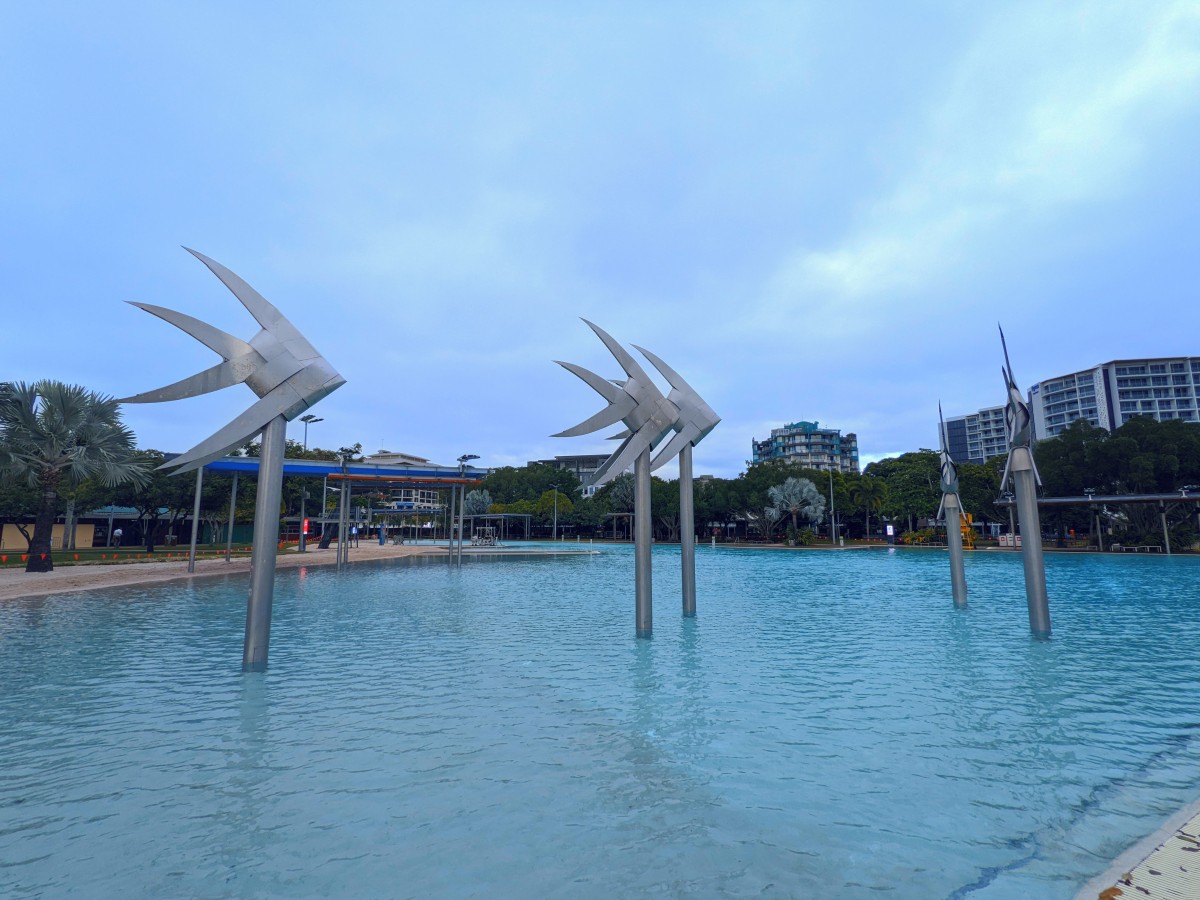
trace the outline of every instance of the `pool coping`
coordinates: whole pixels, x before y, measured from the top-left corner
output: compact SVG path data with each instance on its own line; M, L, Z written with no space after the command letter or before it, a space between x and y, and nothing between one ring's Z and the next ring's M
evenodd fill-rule
M1167 897L1200 897L1200 844L1200 797L1167 819L1159 829L1125 850L1099 875L1087 882L1076 895L1076 900L1111 900L1120 896Z

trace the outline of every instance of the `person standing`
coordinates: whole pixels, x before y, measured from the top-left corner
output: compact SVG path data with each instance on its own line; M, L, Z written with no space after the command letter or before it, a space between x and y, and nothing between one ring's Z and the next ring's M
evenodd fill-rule
M116 546L121 546L123 534L122 528L118 527L112 532L112 543Z

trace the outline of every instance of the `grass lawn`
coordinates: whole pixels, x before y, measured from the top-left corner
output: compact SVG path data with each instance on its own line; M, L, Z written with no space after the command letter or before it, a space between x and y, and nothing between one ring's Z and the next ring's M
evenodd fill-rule
M55 567L82 564L120 565L132 563L146 563L174 561L188 558L188 546L156 546L154 554L147 554L145 547L129 546L106 548L89 548L70 551L55 549L52 554ZM27 561L27 551L22 549L0 549L0 568L24 568ZM197 545L197 558L224 557L225 543ZM250 545L234 544L232 555L237 557L250 556Z

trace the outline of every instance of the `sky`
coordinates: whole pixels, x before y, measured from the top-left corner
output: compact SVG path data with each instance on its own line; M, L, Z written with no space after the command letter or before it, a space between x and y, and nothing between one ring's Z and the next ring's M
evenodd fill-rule
M771 428L804 419L857 434L863 463L937 444L937 403L953 416L1004 403L998 323L1003 324L1019 386L1118 358L1200 354L1200 2L691 2L225 3L10 3L0 3L0 82L5 136L0 142L0 380L62 379L121 398L173 382L219 361L192 338L124 301L167 305L248 340L259 326L183 245L223 262L274 303L348 381L315 407L309 446L400 450L446 464L470 452L489 468L566 454L612 451L605 435L551 438L604 406L600 396L552 361L568 360L615 379L621 370L580 318L663 357L711 404L723 421L695 450L695 472L733 478ZM197 399L123 407L141 447L184 452L255 401L241 384Z

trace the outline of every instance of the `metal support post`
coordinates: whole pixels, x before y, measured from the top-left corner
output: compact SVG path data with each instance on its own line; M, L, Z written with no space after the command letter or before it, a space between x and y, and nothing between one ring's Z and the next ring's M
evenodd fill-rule
M243 670L260 671L267 669L276 557L279 531L279 509L281 498L283 464L286 442L286 419L281 415L272 419L263 430L255 511L254 537L251 562L250 595L248 602L243 661Z
M306 553L306 502L308 495L306 486L302 482L300 513L300 528L297 552L302 553Z
M688 443L681 449L679 457L680 483L680 505L682 588L682 609L684 617L694 617L696 613L694 506L692 454L692 444Z
M227 530L227 545L225 555L226 561L228 564L231 560L232 539L236 507L236 500L238 484L238 473L235 471L232 478L232 483Z
M1171 551L1169 535L1165 510L1165 503L1160 502L1160 515L1164 541L1164 551L1167 555L1171 555Z
M1012 449L1010 457L1010 467L1013 477L1018 518L1022 537L1022 551L1029 617L1031 631L1039 635L1048 635L1051 630L1037 499L1033 459L1029 447L1017 446Z
M196 470L196 480L193 513L191 528L188 568L188 573L194 573L197 543L199 517L203 476L203 465Z
M651 476L650 472L651 452L649 446L635 457L635 541L636 637L641 638L651 638L652 632L651 509Z
M950 563L953 602L956 608L965 608L967 604L967 589L964 566L961 526L961 512L958 494L946 493L943 499Z
M342 568L348 561L348 550L347 543L349 530L348 523L348 494L349 482L343 478L339 497L338 534L338 544L336 570L340 572Z
M459 491L458 541L457 546L457 565L461 568L462 561L465 519L465 500L466 488L464 484Z

